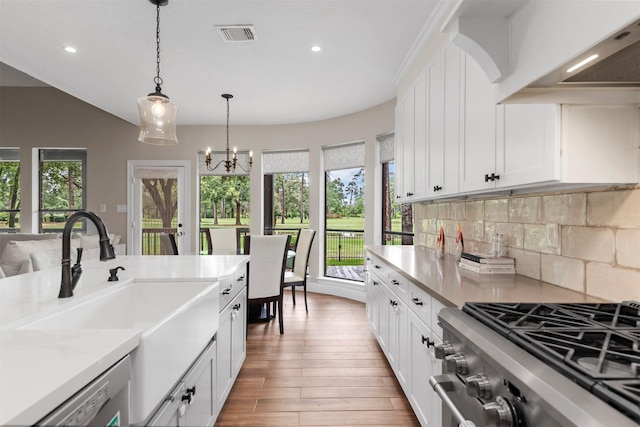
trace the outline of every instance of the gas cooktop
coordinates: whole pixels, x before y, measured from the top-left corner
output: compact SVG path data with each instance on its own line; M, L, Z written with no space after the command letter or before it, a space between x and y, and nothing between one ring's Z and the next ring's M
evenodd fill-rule
M617 303L585 304L505 303L466 303L462 310L542 360L583 387L640 423L640 303L634 302Z

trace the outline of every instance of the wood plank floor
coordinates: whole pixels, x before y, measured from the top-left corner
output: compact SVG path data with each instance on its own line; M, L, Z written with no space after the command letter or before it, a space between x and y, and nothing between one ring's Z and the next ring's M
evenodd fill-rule
M248 330L247 357L236 382L218 418L216 426L420 426L374 336L366 318L364 303L322 294L309 293L309 313L305 313L302 295L297 299L297 307L292 305L290 292L286 290L284 306L284 335L279 335L277 318L268 323L250 324Z

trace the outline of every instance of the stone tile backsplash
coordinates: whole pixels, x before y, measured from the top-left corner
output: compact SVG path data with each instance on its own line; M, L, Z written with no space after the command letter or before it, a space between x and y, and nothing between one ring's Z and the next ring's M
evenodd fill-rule
M445 229L447 253L454 253L458 222L463 230L466 251L489 253L494 233L503 234L508 248L508 255L516 259L516 270L518 274L612 301L629 300L640 301L640 186L626 186L619 188L595 189L523 196L509 196L463 201L417 204L415 208L415 244L433 248L441 226Z

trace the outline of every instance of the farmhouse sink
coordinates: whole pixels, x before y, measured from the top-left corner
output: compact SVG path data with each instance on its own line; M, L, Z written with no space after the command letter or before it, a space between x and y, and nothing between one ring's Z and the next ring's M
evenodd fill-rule
M142 333L139 345L132 353L131 408L130 423L140 423L144 421L191 365L210 341L218 329L218 312L219 298L216 284L209 282L156 281L152 282L134 281L130 283L115 286L112 290L95 297L90 297L55 313L28 323L18 329L41 330L97 329L140 329Z

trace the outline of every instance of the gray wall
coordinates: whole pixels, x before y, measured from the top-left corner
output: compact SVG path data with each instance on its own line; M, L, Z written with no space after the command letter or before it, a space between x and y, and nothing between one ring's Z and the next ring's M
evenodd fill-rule
M210 146L214 149L224 149L225 126L178 126L179 145L172 147L158 147L137 142L138 126L118 118L53 88L35 88L1 87L0 92L0 146L5 147L19 147L21 151L21 178L22 186L21 203L23 227L24 232L36 231L28 221L32 212L37 211L37 199L32 201L32 149L52 147L88 148L88 174L87 179L88 209L98 213L100 204L107 204L107 213L99 213L111 231L126 237L126 213L116 213L116 205L127 203L126 182L128 160L187 160L191 162L191 186L192 216L187 232L196 237L198 211L195 207L197 182L196 152ZM374 189L379 181L379 169L376 165L376 136L394 129L394 99L383 104L364 111L323 121L286 125L260 126L234 126L231 109L230 143L241 149L252 149L257 159L251 174L251 198L252 232L259 232L262 226L262 193L260 153L263 149L306 148L310 149L311 205L312 216L310 227L321 230L319 213L322 209L321 146L363 140L366 144L366 212L366 243L373 243L378 233L373 213L379 204L380 197ZM123 102L136 103L136 94ZM197 243L192 237L192 247Z

